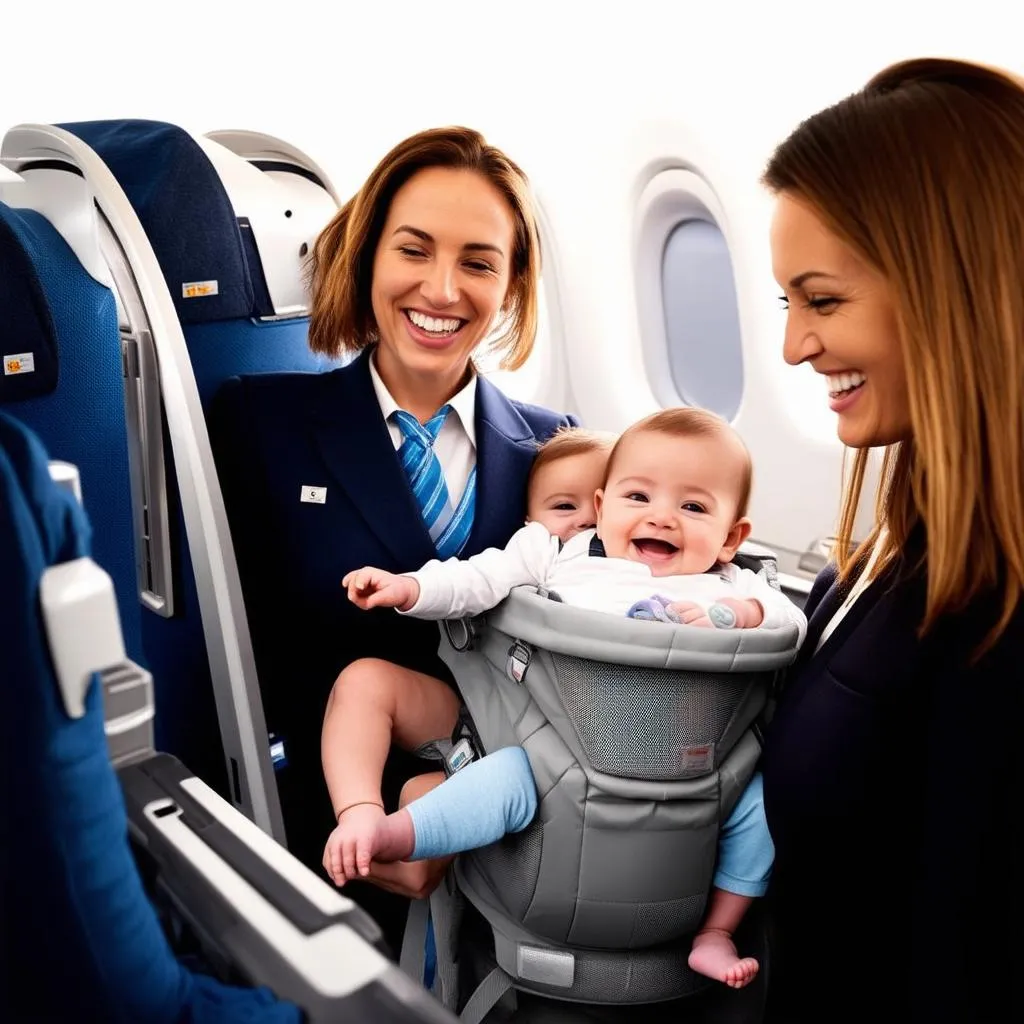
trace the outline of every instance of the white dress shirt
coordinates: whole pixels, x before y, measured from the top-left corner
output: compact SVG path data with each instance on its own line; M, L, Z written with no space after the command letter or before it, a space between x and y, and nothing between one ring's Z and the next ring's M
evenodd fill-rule
M556 593L568 605L623 617L635 602L660 594L674 601L692 601L705 608L725 597L757 599L764 610L763 626L771 629L794 623L798 628L798 642L802 644L806 631L806 617L782 592L772 587L763 575L727 562L710 573L655 577L646 564L622 558L590 556L589 548L596 531L592 529L576 534L559 551L559 541L541 524L533 521L515 533L504 549L490 548L467 559L432 560L416 572L407 573L418 581L421 591L417 602L405 613L419 618L436 619L477 615L497 605L517 585L534 585Z
M456 508L464 492L470 473L476 462L475 425L475 399L477 379L475 371L465 386L448 401L452 409L440 430L433 447L442 468L452 508ZM393 412L401 408L390 393L376 369L375 354L368 360L372 383L395 450L401 447L403 436L397 422L389 418Z

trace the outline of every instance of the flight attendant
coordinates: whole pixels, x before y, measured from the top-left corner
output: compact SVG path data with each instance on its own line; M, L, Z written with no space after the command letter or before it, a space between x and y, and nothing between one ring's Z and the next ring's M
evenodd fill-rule
M321 873L323 845L335 822L321 770L320 733L327 696L341 668L357 658L378 657L445 680L451 677L438 656L438 625L399 616L392 609L363 613L348 601L340 582L349 571L370 563L401 573L432 558L470 555L505 543L524 522L526 480L538 443L575 419L509 399L476 372L472 358L485 344L503 353L503 368L515 370L529 357L536 334L541 257L537 223L526 176L506 155L467 128L443 128L415 134L389 152L319 237L311 254L310 348L322 354L355 357L331 373L254 375L227 381L215 403L212 431L237 553L269 730L284 740L287 763L277 774L289 847L309 867ZM357 885L345 889L383 921L396 949L404 906L382 906L386 894ZM391 795L404 778L431 765L398 757L391 765Z

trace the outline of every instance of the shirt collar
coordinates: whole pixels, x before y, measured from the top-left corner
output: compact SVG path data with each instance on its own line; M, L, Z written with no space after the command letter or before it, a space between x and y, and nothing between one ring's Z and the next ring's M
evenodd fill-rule
M475 369L465 386L447 401L457 416L471 444L475 447L475 404L477 377ZM372 384L383 416L386 422L393 412L401 408L390 393L376 369L374 353L369 360L369 368Z

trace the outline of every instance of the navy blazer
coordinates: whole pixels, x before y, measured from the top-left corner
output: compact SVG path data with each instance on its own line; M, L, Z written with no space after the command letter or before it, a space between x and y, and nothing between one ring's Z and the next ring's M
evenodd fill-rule
M284 737L291 766L305 764L307 799L327 798L320 770L319 738L326 698L340 669L359 657L380 657L447 679L448 673L438 656L438 624L400 616L392 610L361 611L349 602L340 582L348 571L369 564L397 573L418 568L437 555L392 444L371 382L368 348L345 367L323 374L293 373L259 374L233 378L223 385L211 406L210 431L235 545L269 729ZM539 441L576 419L509 399L481 376L476 391L477 491L474 524L463 554L469 556L492 546L503 546L524 521L527 476ZM299 500L304 487L315 488L323 503ZM293 836L296 816L286 809L286 828Z
M996 646L972 666L970 657L998 617L998 595L980 600L962 613L949 617L922 640L916 635L925 605L924 544L917 538L902 561L864 592L816 654L814 645L844 598L832 567L821 574L808 600L809 635L792 670L767 735L762 764L766 813L777 853L768 897L777 934L769 985L769 1020L776 1022L893 1022L923 1024L1024 1020L1022 988L1011 981L1024 955L1024 908L1017 872L1024 864L1017 817L1022 791L1022 674L1019 665L1024 645L1024 609L1019 607Z

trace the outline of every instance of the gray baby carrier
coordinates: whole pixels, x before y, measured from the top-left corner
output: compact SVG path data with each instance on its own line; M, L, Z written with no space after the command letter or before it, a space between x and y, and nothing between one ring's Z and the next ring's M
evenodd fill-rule
M403 950L403 967L421 978L428 901L436 940L435 994L452 1010L462 1007L462 1020L477 1024L510 988L581 1003L624 1004L655 1002L686 996L708 983L685 963L693 935L702 919L715 866L719 828L752 775L761 748L755 731L776 674L796 657L797 627L720 630L615 617L571 607L531 588L519 587L496 608L474 619L444 622L440 652L457 681L468 715L462 727L479 754L518 744L527 753L537 786L538 812L529 827L490 846L462 854L431 899L413 904ZM467 1001L459 993L459 927L464 899L475 907L493 930L496 965ZM774 562L754 558L753 565L775 583Z

